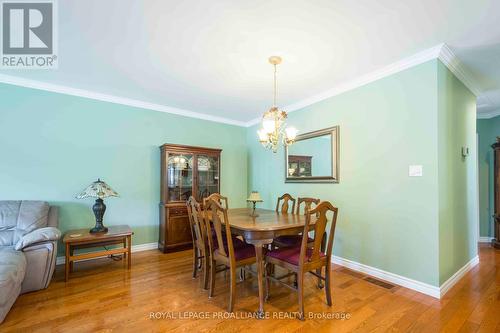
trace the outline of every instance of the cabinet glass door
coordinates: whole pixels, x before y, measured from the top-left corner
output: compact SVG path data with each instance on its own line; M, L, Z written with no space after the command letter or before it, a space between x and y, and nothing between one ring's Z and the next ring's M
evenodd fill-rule
M217 156L203 155L197 155L197 180L198 184L197 188L198 192L197 195L197 199L200 201L209 196L210 194L219 192L219 161Z
M168 153L167 169L168 201L187 201L192 194L193 180L193 154L184 154Z

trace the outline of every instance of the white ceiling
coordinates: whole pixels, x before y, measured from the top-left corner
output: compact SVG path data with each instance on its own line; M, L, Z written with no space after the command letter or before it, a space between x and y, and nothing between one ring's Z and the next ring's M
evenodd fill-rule
M266 60L271 55L280 55L284 59L279 68L279 106L290 105L442 43L446 43L465 66L481 93L478 100L479 112L491 113L500 108L500 1L474 0L360 0L317 0L313 1L273 0L236 1L232 0L194 1L81 0L77 1L59 1L59 70L2 70L3 74L133 99L245 122L260 116L272 103L272 68Z

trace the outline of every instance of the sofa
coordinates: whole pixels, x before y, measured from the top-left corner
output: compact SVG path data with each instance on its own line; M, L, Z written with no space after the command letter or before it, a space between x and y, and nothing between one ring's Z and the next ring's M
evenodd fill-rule
M2 322L19 295L23 293L47 288L54 272L56 262L57 244L61 234L58 228L58 209L42 201L0 201L0 323Z

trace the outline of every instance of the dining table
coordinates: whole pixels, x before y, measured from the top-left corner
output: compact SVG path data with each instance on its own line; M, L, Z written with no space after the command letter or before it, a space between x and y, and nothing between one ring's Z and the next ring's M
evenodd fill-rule
M255 249L258 286L259 304L259 308L257 312L257 317L263 318L265 314L264 309L265 298L264 279L264 265L263 248L267 245L272 243L275 238L284 235L296 235L302 233L304 229L306 219L305 215L280 213L273 210L261 209L255 209L255 213L252 215L252 209L244 208L238 208L236 209L228 209L228 219L232 234L242 236L245 242L254 245ZM316 220L316 216L311 216L310 226L313 231Z

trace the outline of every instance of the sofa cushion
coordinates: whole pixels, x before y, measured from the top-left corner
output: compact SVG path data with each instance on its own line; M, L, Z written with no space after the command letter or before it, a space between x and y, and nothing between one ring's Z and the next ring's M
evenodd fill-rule
M12 306L20 292L22 283L26 272L26 260L24 254L19 251L15 251L12 247L2 246L0 248L0 322L1 322Z
M15 250L19 251L29 246L49 241L56 241L60 239L61 233L57 228L51 227L47 227L41 228L28 233L21 237L14 247Z
M48 226L47 225L49 207L48 203L41 201L0 201L0 246L11 246L18 242L22 236L36 229Z

